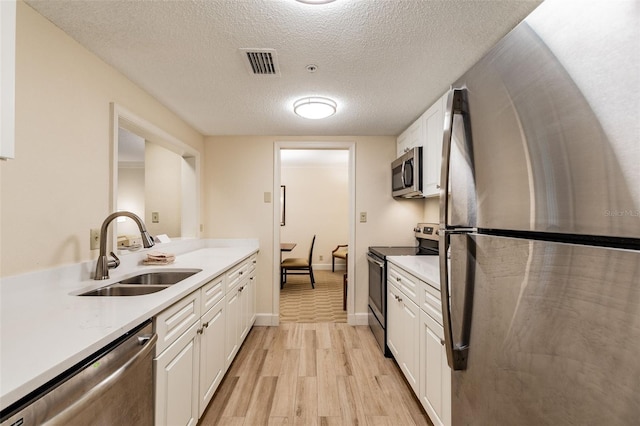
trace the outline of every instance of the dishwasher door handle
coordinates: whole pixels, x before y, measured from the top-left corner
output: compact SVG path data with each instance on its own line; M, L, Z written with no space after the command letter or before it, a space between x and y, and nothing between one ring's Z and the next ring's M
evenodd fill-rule
M155 333L152 336L144 335L139 338L141 344L145 339L146 341L139 351L116 370L99 383L86 392L83 397L75 401L50 420L53 424L69 424L79 412L94 402L119 379L130 370L136 367L138 363L142 361L155 347L158 337Z

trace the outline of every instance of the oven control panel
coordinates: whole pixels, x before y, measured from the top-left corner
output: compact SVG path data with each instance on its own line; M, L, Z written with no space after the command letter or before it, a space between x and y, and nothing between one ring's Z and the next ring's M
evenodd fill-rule
M416 238L420 238L436 240L438 239L438 223L418 223L414 230Z

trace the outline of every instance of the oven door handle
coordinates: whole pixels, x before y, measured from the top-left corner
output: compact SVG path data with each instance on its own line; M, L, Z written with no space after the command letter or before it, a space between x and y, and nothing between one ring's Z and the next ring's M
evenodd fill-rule
M368 252L367 257L367 259L370 263L374 263L378 265L381 269L384 268L384 264L385 263L381 262L370 254Z

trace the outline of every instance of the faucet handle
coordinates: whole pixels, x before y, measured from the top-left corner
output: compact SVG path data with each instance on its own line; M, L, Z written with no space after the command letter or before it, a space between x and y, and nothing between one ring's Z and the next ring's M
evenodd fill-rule
M110 252L110 256L113 257L113 260L108 260L108 261L107 265L109 269L117 268L120 264L121 263L119 258L116 256L114 252Z

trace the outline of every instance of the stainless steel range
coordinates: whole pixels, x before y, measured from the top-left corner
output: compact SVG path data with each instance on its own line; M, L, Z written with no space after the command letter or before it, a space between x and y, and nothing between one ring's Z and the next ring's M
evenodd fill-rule
M431 223L419 223L414 230L418 246L371 246L367 255L369 270L369 294L368 319L369 325L375 337L385 356L390 357L391 353L386 344L386 317L387 305L386 301L387 287L387 256L422 255L439 255L437 230L439 224Z

